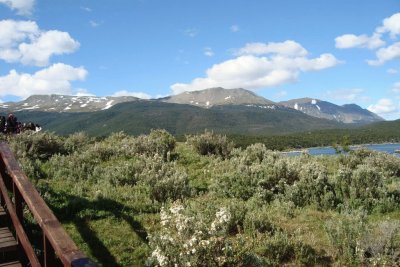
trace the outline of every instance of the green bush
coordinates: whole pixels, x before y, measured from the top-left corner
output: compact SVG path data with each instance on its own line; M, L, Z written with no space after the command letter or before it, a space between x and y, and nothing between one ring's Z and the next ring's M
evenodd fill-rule
M331 244L336 249L336 259L340 265L358 266L361 265L362 259L364 252L361 244L367 233L367 226L366 213L361 210L355 211L349 210L345 210L337 217L330 220L325 223L325 229Z
M216 155L224 158L228 158L234 146L233 142L228 140L226 136L218 134L214 134L213 132L206 131L204 134L191 136L191 135L186 136L186 143L190 145L201 155Z
M189 179L185 171L177 167L176 162L166 162L159 156L155 156L152 158L146 158L143 164L145 167L138 177L139 182L147 185L150 190L151 198L162 203L168 200L173 200L182 199L191 195L192 190L189 184Z
M351 170L346 167L342 167L339 171L336 177L335 188L336 194L341 202L349 205L354 208L363 207L369 211L378 205L385 203L389 200L388 195L387 188L384 182L384 174L376 167L362 164L357 166L354 170Z
M309 205L315 205L319 208L329 208L334 207L336 201L333 193L333 189L332 185L328 182L328 176L325 167L320 164L314 162L310 162L302 166L299 175L299 180L293 183L293 185L287 187L287 191L285 193L285 197L296 205L302 207Z
M66 152L64 147L63 140L58 136L53 133L45 132L41 132L37 133L28 131L17 135L13 135L8 139L11 149L17 158L27 157L32 160L47 160L54 155L59 154L65 154Z

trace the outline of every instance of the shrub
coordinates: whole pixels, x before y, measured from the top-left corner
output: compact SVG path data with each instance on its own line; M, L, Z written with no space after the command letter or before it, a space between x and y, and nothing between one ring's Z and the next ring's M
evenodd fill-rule
M64 141L64 146L65 150L69 153L73 153L73 152L78 150L83 151L85 146L91 143L91 140L86 133L82 132L78 132L68 136Z
M231 218L230 212L224 207L219 208L211 219L202 217L200 213L191 213L181 204L175 203L169 208L162 208L160 213L161 225L160 231L150 236L150 246L153 250L149 259L149 265L156 266L221 266L227 263L227 251L229 251L229 244L226 239L226 234L227 226Z
M400 231L400 224L398 221L394 222L388 221L384 221L376 225L372 226L373 229L367 233L367 235L362 241L361 245L364 251L363 258L363 262L375 266L400 266L400 240L397 238Z
M206 131L204 134L191 136L186 136L186 143L190 145L201 155L216 155L224 158L228 158L234 146L233 142L229 141L226 136L218 134L214 134L213 132Z
M187 175L185 171L177 167L176 162L164 162L162 158L156 155L152 158L146 158L144 162L142 163L145 167L142 172L138 176L138 180L143 183L149 186L150 190L151 198L160 202L164 202L168 200L168 199L173 200L182 199L191 195L192 190L189 184L189 180Z
M252 210L248 212L247 213L244 222L244 231L248 234L253 235L251 234L255 235L258 233L273 233L275 229L275 227L272 223L270 219L271 213L270 215L269 208L268 208L264 206L260 208Z
M174 151L176 145L176 141L174 137L169 133L165 130L162 130L152 130L149 135L142 135L136 138L134 145L135 152L140 155L153 156L156 154L160 155L164 160L169 160L168 156Z
M94 166L93 171L90 175L90 179L97 181L106 181L112 185L135 185L139 178L139 176L143 169L143 161L133 158L128 160L124 159L118 160L114 160L110 161Z
M364 252L361 243L367 232L367 228L366 213L361 210L354 211L348 210L344 210L338 217L330 220L325 223L325 230L331 244L336 250L336 258L340 265L346 265L353 266L360 265L362 260L362 256Z
M336 194L342 203L349 205L354 208L363 207L368 210L372 210L376 206L385 202L384 200L388 198L387 189L383 181L382 172L380 172L378 168L362 164L357 166L353 171L343 166L339 171L336 177L335 188Z
M302 166L299 175L299 180L293 183L293 185L287 187L287 191L285 193L286 198L291 201L296 205L301 207L312 204L317 206L319 208L327 208L334 207L335 203L335 198L333 193L333 189L332 185L328 181L327 171L324 166L314 162L310 162Z
M53 133L47 132L43 132L37 133L28 131L13 136L9 139L9 143L12 150L17 158L27 157L32 160L48 160L52 156L58 154L64 154L67 152L64 148L63 142L61 138Z

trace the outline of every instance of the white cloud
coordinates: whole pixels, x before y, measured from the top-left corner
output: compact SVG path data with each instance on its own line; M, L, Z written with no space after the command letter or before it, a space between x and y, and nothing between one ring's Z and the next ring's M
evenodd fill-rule
M71 84L72 81L83 80L87 77L87 70L83 67L76 68L62 63L57 63L45 69L40 70L33 74L19 73L15 70L11 70L6 76L0 76L0 96L15 96L23 98L36 94L71 94L72 89Z
M94 28L99 27L102 23L91 20L90 19L89 24Z
M327 94L329 98L332 98L336 100L344 101L348 102L352 101L366 98L360 96L366 91L364 89L358 88L353 88L351 89L341 89L333 91L328 91Z
M393 84L392 88L392 92L396 93L400 93L400 82L397 82Z
M197 36L198 33L197 29L193 28L189 28L189 29L184 30L184 34L190 37L194 37Z
M393 75L397 74L399 71L400 70L393 68L391 68L387 70L387 73Z
M400 42L397 42L392 45L388 46L389 47L379 49L376 53L377 59L375 60L369 60L367 61L369 65L377 66L380 65L384 64L385 62L400 58Z
M367 64L375 66L381 65L389 61L400 58L400 43L398 42L393 43L393 41L400 33L400 13L396 13L389 17L384 19L381 26L377 27L371 37L365 34L360 35L348 34L343 35L336 38L335 37L336 47L342 49L347 48L359 48L380 49L376 51L376 55L377 59L373 60L367 60ZM387 44L381 39L385 33L389 33L392 40L387 47L379 48Z
M289 56L305 56L309 53L302 46L296 42L291 40L286 40L288 41L277 43L273 42L267 43L249 43L235 53L238 55L258 55L277 54Z
M287 91L283 91L285 90L281 91L280 91L275 94L275 97L280 98L284 97L288 95Z
M73 95L78 96L96 96L93 94L88 92L87 89L79 88L77 88L73 94Z
M230 31L233 32L239 32L240 31L240 27L237 25L233 25L230 27Z
M85 11L88 12L92 12L92 9L88 7L82 6L80 8Z
M205 48L204 49L204 55L209 57L213 57L214 55L214 53L212 49L213 48L207 47Z
M9 48L15 46L29 37L33 38L33 37L39 33L39 28L35 21L24 21L4 20L0 20L0 49Z
M75 51L80 45L78 42L71 38L67 32L63 32L52 30L53 31L42 32L38 38L32 40L32 43L23 43L19 45L19 50L21 54L20 60L23 64L27 65L44 66L48 65L50 57L53 55L58 55L71 53Z
M60 55L74 52L81 45L76 41L66 32L58 31L57 30L45 31L40 30L35 21L26 21L2 20L0 23L0 59L10 63L20 62L25 65L45 66L49 64L50 57L54 55Z
M151 97L151 96L145 93L141 92L131 92L124 90L120 91L118 91L113 94L112 96L115 97L127 96L131 96L143 99L150 99Z
M368 106L368 110L377 114L387 114L394 113L398 111L398 107L395 105L391 99L383 98L384 99L380 99L376 104Z
M283 43L275 43L269 51L274 51L275 54L267 56L243 55L233 59L214 65L206 71L206 77L202 78L197 78L188 84L182 83L176 83L171 86L172 91L176 94L186 91L191 91L200 90L213 87L236 88L240 87L248 89L254 89L278 86L285 83L295 82L301 72L317 71L335 66L341 62L330 54L322 54L320 57L311 59L304 56L291 56L296 54L293 49L280 49L287 46L288 42ZM298 55L305 55L305 51L296 49Z
M364 48L375 49L385 45L385 42L381 39L381 35L377 33L375 33L370 37L365 34L361 35L347 34L335 38L335 43L336 48L344 49L351 48Z
M0 0L0 3L3 4L7 5L10 9L15 10L16 10L18 15L31 15L33 11L35 2L35 0Z
M376 29L377 32L382 33L389 32L389 33L393 39L394 38L398 35L400 34L400 13L396 13L390 17L384 19L382 24L384 24L382 26Z

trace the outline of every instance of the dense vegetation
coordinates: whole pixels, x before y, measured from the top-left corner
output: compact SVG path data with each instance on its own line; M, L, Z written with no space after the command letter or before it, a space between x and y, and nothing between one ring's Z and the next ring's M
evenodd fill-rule
M358 127L353 127L350 129L342 129L324 130L287 134L267 136L231 135L230 137L235 141L236 145L244 147L256 143L262 143L272 150L279 150L327 146L344 143L344 141L354 145L359 144L394 142L400 142L400 120L394 121L380 122Z
M80 248L103 266L335 266L398 266L400 262L400 158L382 153L360 150L333 157L304 155L292 158L270 150L264 144L254 144L244 148L234 148L234 144L224 136L211 133L187 136L185 143L179 143L165 130L154 130L148 135L132 136L122 133L115 133L104 139L96 139L79 132L64 138L48 132L1 137L8 141L23 168Z

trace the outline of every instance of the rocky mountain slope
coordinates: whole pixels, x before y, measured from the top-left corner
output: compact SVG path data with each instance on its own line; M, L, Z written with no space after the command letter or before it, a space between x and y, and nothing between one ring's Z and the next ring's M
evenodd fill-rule
M129 96L119 97L105 97L83 96L52 95L35 95L19 102L14 102L0 103L0 112L13 112L30 110L52 112L89 112L109 109L116 104L126 102L135 101L139 98Z
M169 103L184 104L188 104L196 106L208 108L213 106L224 105L252 105L271 106L275 105L275 103L260 96L259 96L252 92L241 88L235 89L225 89L218 87L220 88L212 88L198 91L186 92L180 94L167 97L159 100Z
M279 102L279 104L284 106L298 110L306 114L314 117L327 119L345 123L359 123L363 124L380 121L383 121L383 119L377 115L355 104L349 104L341 106L325 101L320 100L316 99L306 98L299 99L295 99L283 102Z

